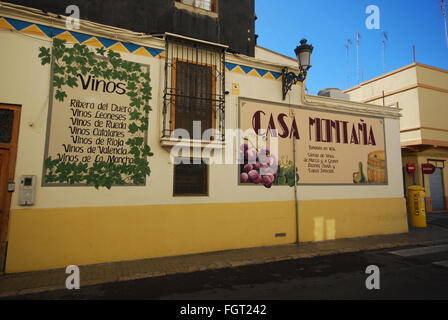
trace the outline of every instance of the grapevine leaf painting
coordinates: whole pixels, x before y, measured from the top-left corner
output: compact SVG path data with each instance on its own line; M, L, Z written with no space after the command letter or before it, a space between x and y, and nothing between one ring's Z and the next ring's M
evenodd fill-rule
M75 88L79 86L78 79L80 75L98 77L109 80L117 80L125 82L127 86L125 91L129 101L129 120L132 121L127 128L129 134L136 134L145 135L149 127L148 113L152 110L148 102L151 98L150 74L140 64L123 60L119 53L103 48L91 49L85 45L76 44L68 46L66 40L54 39L52 49L43 47L40 48L38 57L43 65L51 64L53 57L53 67L52 82L55 100L62 102L67 101L67 88ZM149 163L147 158L153 156L151 149L143 137L133 137L124 142L129 150L129 154L133 156L133 161L129 163L117 163L109 161L96 161L91 164L80 161L68 161L58 158L54 159L50 156L44 160L45 174L44 178L46 183L81 184L90 185L96 188L105 187L109 189L115 185L125 185L129 184L144 185L146 176L150 175Z

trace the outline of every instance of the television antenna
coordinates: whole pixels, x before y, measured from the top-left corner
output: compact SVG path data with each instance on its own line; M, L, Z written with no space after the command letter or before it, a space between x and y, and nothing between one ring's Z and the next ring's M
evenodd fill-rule
M347 88L349 88L350 87L349 82L350 84L349 67L349 51L350 47L352 44L352 42L350 38L347 38L347 41L345 45L346 51L346 60L347 58L346 65L347 83Z
M386 45L386 41L390 40L388 38L387 32L383 32L382 35L382 40L383 56L383 73L387 72L385 70L386 59L385 57Z
M359 32L356 33L356 38L357 54L357 79L358 85L360 81L359 72L359 50L360 40L361 36Z
M446 37L447 45L448 47L448 37L447 20L446 14L445 1L443 0L441 0L441 8L444 20L445 31Z

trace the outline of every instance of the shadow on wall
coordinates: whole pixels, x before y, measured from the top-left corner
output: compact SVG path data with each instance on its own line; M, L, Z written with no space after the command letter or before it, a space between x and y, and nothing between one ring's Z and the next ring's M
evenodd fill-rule
M336 238L336 224L335 219L326 219L323 217L314 217L314 241L335 240Z

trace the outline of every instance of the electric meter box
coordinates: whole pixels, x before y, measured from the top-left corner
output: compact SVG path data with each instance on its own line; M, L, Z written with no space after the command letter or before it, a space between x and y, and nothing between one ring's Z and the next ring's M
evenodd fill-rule
M34 205L35 197L36 176L34 175L23 175L25 176L21 176L20 182L19 201L19 205L25 206L29 206Z

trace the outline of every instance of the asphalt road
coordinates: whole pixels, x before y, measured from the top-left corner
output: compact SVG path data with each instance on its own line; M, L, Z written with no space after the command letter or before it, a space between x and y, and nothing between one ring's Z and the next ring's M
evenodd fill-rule
M270 263L265 264L198 272L146 279L82 287L82 274L81 276L81 290L63 290L15 297L14 299L121 299L204 300L250 300L345 299L448 299L448 267L434 265L435 262L448 260L448 245L434 253L430 252L432 247L417 255L403 256L393 255L391 251L405 249L403 248L350 253ZM365 283L367 278L366 269L370 265L379 266L379 289L367 290Z

